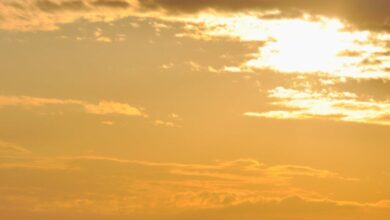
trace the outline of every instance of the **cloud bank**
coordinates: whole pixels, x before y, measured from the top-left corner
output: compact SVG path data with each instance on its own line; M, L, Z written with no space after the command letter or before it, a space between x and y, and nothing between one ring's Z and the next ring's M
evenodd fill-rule
M1 27L4 29L24 30L33 29L54 29L59 24L72 22L81 18L93 20L113 20L129 16L143 16L147 14L158 17L162 15L168 16L187 15L192 15L196 13L213 10L214 12L225 13L235 13L251 11L259 12L264 11L276 10L282 12L277 17L289 17L307 13L332 17L337 17L351 22L360 27L365 28L383 30L389 30L388 8L390 7L390 3L385 0L331 0L325 2L321 0L251 0L240 2L233 0L190 0L186 1L174 0L27 0L17 1L7 0L0 3L1 18Z
M6 212L27 212L30 217L54 213L93 215L100 216L103 220L106 216L127 218L148 219L148 216L161 219L167 218L182 219L207 219L220 218L235 219L242 214L249 215L247 219L255 219L260 217L275 216L269 219L293 219L300 217L318 216L318 209L325 208L327 217L332 212L344 211L347 216L369 210L371 211L365 215L369 216L378 209L388 209L385 200L376 203L336 200L329 197L320 186L316 188L306 186L300 179L320 180L332 184L354 184L360 180L344 176L331 171L304 166L290 165L266 165L252 159L241 159L203 164L167 163L147 161L124 160L116 158L92 156L41 158L27 157L16 160L3 161L0 165L0 177L4 180L0 184L1 199L0 209ZM29 174L30 181L21 181L24 172ZM281 214L280 209L284 210L286 214ZM303 209L306 212L296 212Z

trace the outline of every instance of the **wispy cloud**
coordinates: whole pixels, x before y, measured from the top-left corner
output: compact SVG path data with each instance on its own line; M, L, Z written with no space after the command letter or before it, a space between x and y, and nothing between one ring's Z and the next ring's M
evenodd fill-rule
M114 187L119 190L103 192L99 191L99 184L89 184L67 192L70 197L79 193L78 198L87 196L82 190L87 186L90 192L99 194L103 201L94 200L94 207L84 207L88 212L92 208L99 212L114 212L111 205L105 208L97 204L108 205L104 198L110 197L119 199L120 197L130 199L123 204L124 212L145 211L152 212L164 209L170 212L178 208L181 211L191 209L207 209L241 204L247 202L256 202L270 200L277 200L281 198L293 196L301 196L311 200L321 198L321 193L308 190L302 185L296 185L289 180L304 176L314 178L324 178L336 181L349 181L349 179L330 171L306 167L287 165L281 165L273 166L262 164L252 159L240 159L232 161L223 161L207 164L160 163L156 162L127 160L107 157L87 156L79 157L34 158L0 164L0 176L4 178L7 172L2 172L6 170L21 169L30 170L30 173L43 181L53 175L66 176L68 184L82 184L82 179L91 183L98 179L109 187ZM41 185L41 181L33 182L20 187L52 187L61 188L66 186L59 182L45 183ZM57 191L52 194L57 202L51 203L40 201L47 205L45 209L58 208L58 203L66 202L60 199L63 192ZM6 187L8 182L0 182L0 187ZM33 206L43 208L41 203L37 203ZM77 208L74 203L70 208ZM116 179L110 178L114 174ZM65 173L71 173L70 177ZM105 167L102 171L100 167Z
M388 200L384 199L370 203L359 201L335 199L330 196L334 192L328 192L322 188L324 184L329 186L355 184L360 183L359 179L347 177L332 171L305 166L295 165L267 165L253 159L240 159L228 161L218 161L211 163L170 163L122 159L110 157L94 156L80 156L76 157L55 157L51 158L33 157L0 163L0 177L4 180L0 184L0 190L3 194L0 205L0 209L17 206L20 212L28 211L30 214L58 212L118 216L125 216L138 215L138 219L143 219L147 215L156 215L160 220L162 212L166 215L184 215L188 218L187 213L217 212L221 209L220 218L227 210L232 219L237 219L236 214L251 214L254 207L257 214L259 210L274 215L279 213L271 210L288 210L300 207L304 208L306 215L313 207L313 216L318 216L317 208L327 209L327 217L331 211L336 211L340 209L354 211L373 209L389 209ZM20 182L16 185L12 185L13 180L19 176L11 174L28 173L32 181ZM322 185L315 187L306 184L308 179L321 181ZM294 217L296 213L289 213L288 217ZM62 181L49 181L54 178ZM246 207L243 212L239 211L242 207ZM15 190L9 190L11 186Z
M25 107L35 107L51 105L73 105L82 107L86 113L102 115L115 114L131 116L147 116L139 108L133 107L126 103L123 103L111 101L106 101L104 100L97 103L97 104L75 99L65 99L45 98L25 96L0 96L0 107L14 106Z
M269 96L277 100L271 104L280 109L264 112L247 112L243 115L254 117L281 119L308 119L312 118L323 119L327 119L341 121L363 123L385 125L390 125L390 102L386 101L364 100L359 100L356 94L345 92L337 92L323 91L317 92L306 89L302 91L293 89L287 89L283 87L278 87L269 91Z
M30 154L31 152L25 148L20 146L16 144L3 141L0 140L0 155L19 155Z
M145 116L140 110L125 103L114 102L110 101L101 101L97 104L84 104L83 107L84 107L86 112L94 114L104 115L109 114L118 114L132 116Z

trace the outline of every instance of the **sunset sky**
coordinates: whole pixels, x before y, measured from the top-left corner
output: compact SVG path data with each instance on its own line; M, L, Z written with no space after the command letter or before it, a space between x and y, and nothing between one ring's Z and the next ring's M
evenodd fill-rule
M91 0L0 0L0 219L9 220L303 220L390 220L390 0Z

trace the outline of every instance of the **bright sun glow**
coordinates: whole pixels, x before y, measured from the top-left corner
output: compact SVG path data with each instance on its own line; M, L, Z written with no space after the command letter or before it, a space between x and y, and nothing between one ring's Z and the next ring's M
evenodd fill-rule
M253 16L215 17L209 15L207 16L202 16L195 22L204 24L204 28L196 30L196 26L190 25L186 28L192 31L197 30L191 33L192 37L228 37L244 41L255 41L264 42L264 45L260 46L258 52L253 58L248 60L239 67L242 69L270 69L278 72L287 73L323 73L335 76L362 78L388 78L389 76L387 69L390 65L390 60L388 56L384 55L387 51L385 46L383 45L387 36L375 34L368 31L349 31L344 23L336 19L332 19L324 17L316 18L308 16L297 19L263 19Z

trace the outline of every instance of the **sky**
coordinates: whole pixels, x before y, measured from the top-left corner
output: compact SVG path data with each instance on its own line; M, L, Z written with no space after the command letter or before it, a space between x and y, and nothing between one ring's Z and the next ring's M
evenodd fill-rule
M256 220L260 219L275 220L389 220L390 213L390 1L383 0L131 0L0 0L0 211L2 218L10 220L130 220Z

